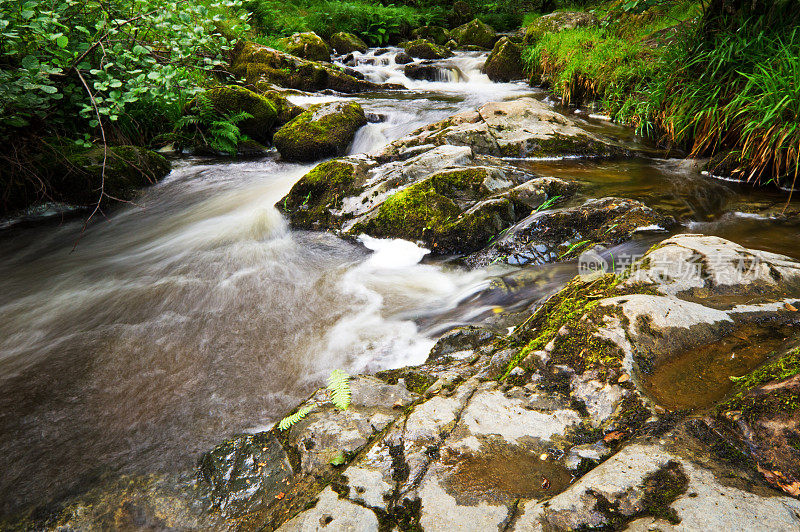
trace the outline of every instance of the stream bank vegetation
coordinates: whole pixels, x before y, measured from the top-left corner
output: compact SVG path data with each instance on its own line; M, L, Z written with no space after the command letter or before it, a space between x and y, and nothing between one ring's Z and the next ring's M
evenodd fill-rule
M709 171L761 184L774 184L793 189L800 162L800 86L796 83L800 76L800 3L794 0L735 2L729 0L679 1L661 0L618 0L594 3L584 7L596 16L597 23L527 39L524 60L534 83L547 83L568 104L575 105L595 101L616 121L636 127L639 133L669 146L677 146L697 157L712 157ZM529 16L526 22L535 27L538 16Z

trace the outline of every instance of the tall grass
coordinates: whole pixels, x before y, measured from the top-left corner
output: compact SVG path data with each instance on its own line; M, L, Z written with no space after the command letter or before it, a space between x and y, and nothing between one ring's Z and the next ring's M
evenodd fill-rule
M636 126L639 133L688 150L694 156L725 154L725 170L743 179L766 183L772 181L784 185L792 184L800 166L800 32L797 26L798 11L791 8L793 2L786 2L783 10L773 9L767 14L740 14L715 24L713 31L708 30L708 12L694 16L692 3L675 3L663 13L645 12L638 18L608 16L600 28L582 28L546 35L524 53L530 73L544 75L567 103L578 103L583 100L599 100L617 121ZM654 41L656 37L666 40L666 44Z

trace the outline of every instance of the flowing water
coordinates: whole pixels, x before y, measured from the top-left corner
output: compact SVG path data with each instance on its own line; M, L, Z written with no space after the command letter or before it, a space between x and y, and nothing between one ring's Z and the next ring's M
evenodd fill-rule
M555 265L513 272L501 269L466 271L423 260L427 251L407 242L364 238L355 243L327 234L291 230L274 205L311 166L287 163L268 157L243 163L181 158L168 178L145 192L138 206L125 206L90 224L83 234L81 220L25 226L7 224L0 232L0 475L0 514L57 497L108 472L179 471L192 466L200 454L231 434L268 427L320 383L332 369L369 372L423 362L437 335L457 325L483 320L498 307L514 308L553 292L576 272L574 265ZM637 159L629 161L516 161L530 170L584 182L584 196L619 195L642 199L683 219L687 230L719 234L747 245L796 255L797 225L724 213L728 204L747 196L732 186L704 178L694 169L672 160ZM423 125L488 102L538 93L523 84L494 84L479 69L486 54L466 53L449 60L434 82L409 80L393 59L397 50L354 55L354 65L367 79L404 84L406 91L350 96L383 120L363 127L352 144L351 153L369 153ZM584 125L636 143L627 130L589 119ZM302 105L346 96L293 96ZM643 251L652 243L646 239L629 244L626 249Z

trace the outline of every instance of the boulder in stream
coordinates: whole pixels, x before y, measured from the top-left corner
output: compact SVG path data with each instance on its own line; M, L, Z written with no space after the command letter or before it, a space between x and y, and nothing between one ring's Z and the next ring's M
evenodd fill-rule
M451 39L449 30L443 27L433 25L435 26L424 26L417 28L412 31L412 39L425 39L432 42L437 45L442 46L446 44Z
M524 79L525 77L522 59L522 50L520 46L506 37L502 37L495 45L484 66L484 70L488 77L494 81L505 82Z
M334 33L330 38L330 45L336 53L343 55L358 51L357 52L365 53L369 47L358 37L350 33L342 32Z
M325 41L314 32L307 32L303 33L296 33L288 37L281 39L281 43L290 54L302 58L314 61L319 61L330 62L331 56L331 49Z
M452 56L452 53L446 48L433 43L424 39L419 39L406 43L404 47L406 52L412 57L429 60L442 59Z
M456 41L460 47L471 46L475 46L481 49L490 50L494 45L497 39L496 31L488 25L476 18L469 22L455 28L450 32L452 39Z
M312 161L343 154L351 143L358 129L367 123L364 112L359 104L339 101L314 105L277 131L274 136L274 144L284 159L295 161Z

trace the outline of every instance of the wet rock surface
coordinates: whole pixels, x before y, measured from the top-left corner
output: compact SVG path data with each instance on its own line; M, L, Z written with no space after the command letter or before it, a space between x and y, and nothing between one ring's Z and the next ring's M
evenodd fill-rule
M520 46L512 41L507 37L502 37L495 45L487 59L484 67L484 71L491 80L496 81L505 82L524 79L525 75L522 59L522 50Z

